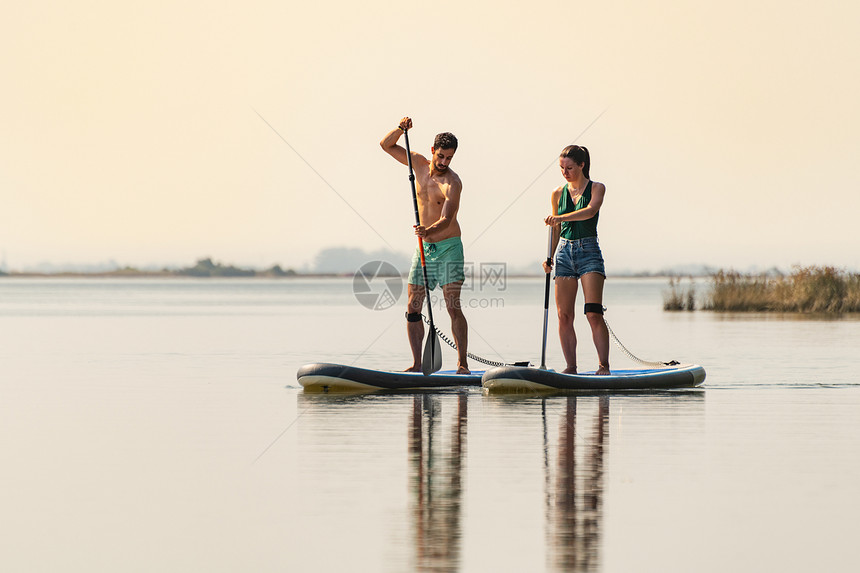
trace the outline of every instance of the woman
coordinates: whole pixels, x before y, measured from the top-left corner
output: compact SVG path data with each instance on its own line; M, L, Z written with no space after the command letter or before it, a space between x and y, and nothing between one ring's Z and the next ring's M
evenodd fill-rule
M605 194L605 187L602 183L590 181L590 155L585 147L570 145L562 150L559 159L559 165L566 184L555 189L552 193L552 214L545 218L545 224L552 226L552 247L555 254L556 284L556 303L559 320L559 334L566 365L563 373L575 374L577 370L576 349L577 342L573 324L578 287L581 281L585 304L584 308L591 330L599 361L597 374L605 375L610 373L609 360L609 338L608 329L603 319L603 289L605 278L604 263L597 236L597 225L599 213ZM545 272L550 273L553 266L543 262Z

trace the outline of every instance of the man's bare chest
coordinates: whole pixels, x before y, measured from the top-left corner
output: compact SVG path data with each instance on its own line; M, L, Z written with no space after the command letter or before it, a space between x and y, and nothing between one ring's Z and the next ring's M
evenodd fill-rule
M418 181L418 198L421 203L428 205L442 205L446 199L450 184L438 181L428 177Z

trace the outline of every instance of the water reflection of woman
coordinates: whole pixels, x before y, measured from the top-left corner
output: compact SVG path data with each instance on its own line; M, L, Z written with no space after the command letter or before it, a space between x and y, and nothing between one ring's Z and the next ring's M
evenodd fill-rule
M602 520L604 460L605 444L608 437L609 397L600 397L598 404L598 411L589 441L589 450L583 454L584 466L577 467L576 445L577 397L567 397L565 413L560 421L558 468L555 489L555 505L550 507L551 514L549 521L555 526L550 544L554 549L558 569L565 571L593 571L599 569L599 552Z

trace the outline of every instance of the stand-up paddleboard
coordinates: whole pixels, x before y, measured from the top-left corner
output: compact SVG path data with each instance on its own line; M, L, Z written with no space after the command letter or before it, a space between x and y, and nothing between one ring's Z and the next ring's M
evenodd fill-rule
M569 374L535 368L509 366L494 368L485 372L482 378L482 386L490 391L514 392L523 391L592 390L653 390L677 388L689 388L699 386L705 379L705 369L697 365L676 365L663 368L636 370L615 370L609 375L597 375L593 373Z
M455 387L460 386L481 386L481 377L484 371L474 371L470 374L457 374L453 371L440 371L427 375L420 372L399 372L369 369L330 363L316 363L302 366L297 372L297 380L307 391L352 390L375 390L384 389L388 390Z

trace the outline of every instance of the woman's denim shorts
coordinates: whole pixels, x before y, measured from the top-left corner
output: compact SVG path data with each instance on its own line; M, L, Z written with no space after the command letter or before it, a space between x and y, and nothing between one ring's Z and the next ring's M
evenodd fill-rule
M555 272L556 278L562 277L579 278L586 273L595 272L606 276L602 254L597 237L587 237L582 239L572 240L561 238L556 252L555 263Z

